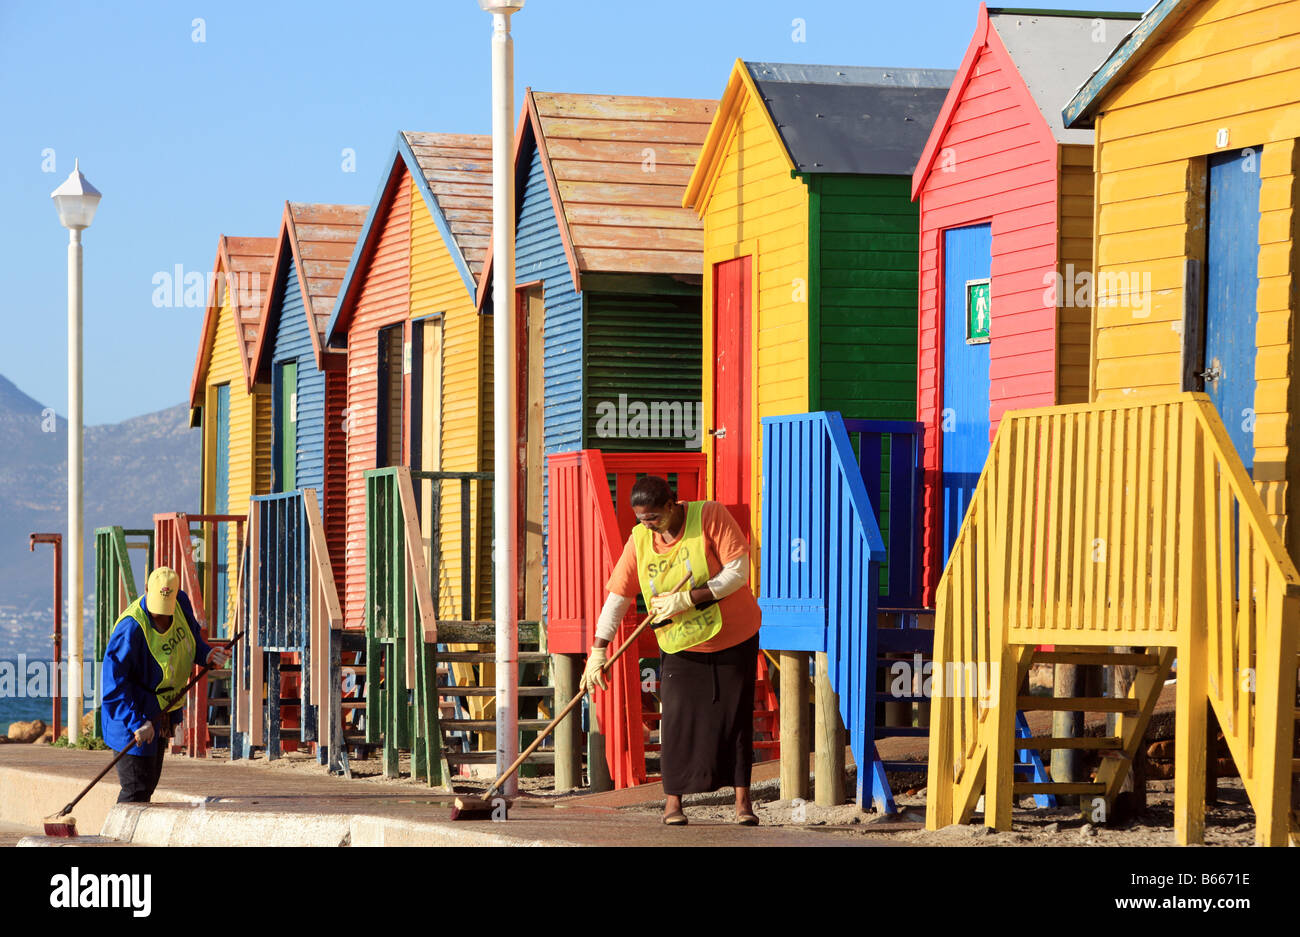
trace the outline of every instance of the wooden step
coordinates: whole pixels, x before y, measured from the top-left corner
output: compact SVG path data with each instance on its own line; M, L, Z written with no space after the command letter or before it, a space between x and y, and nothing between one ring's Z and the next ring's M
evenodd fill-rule
M456 687L450 687L438 686L438 692L440 696L449 697L466 697L470 696L495 697L496 693L495 687L476 687L472 686ZM554 695L554 687L517 687L518 696L525 697L548 697Z
M1139 702L1136 698L1102 697L1061 697L1017 696L1017 708L1023 711L1055 711L1078 712L1135 713L1139 708Z
M1114 749L1122 749L1123 743L1119 737L1092 737L1070 738L1042 737L1032 737L1030 738L1017 738L1014 743L1017 749L1032 749L1036 750L1061 749L1097 750Z
M440 662L481 663L495 663L495 654L491 651L482 651L478 652L436 652L436 659ZM541 652L519 651L516 656L519 663L544 663L549 659L549 655Z
M445 731L461 731L496 732L496 720L456 719L443 719L440 724ZM519 730L532 731L543 729L550 723L550 719L533 719L521 718L517 720Z
M226 737L230 736L230 727L227 725L209 725L207 727L207 731L211 736Z
M457 752L443 751L442 756L451 764L496 764L496 752ZM550 764L554 762L554 751L540 749L530 754L525 763L537 763Z
M1054 794L1058 795L1079 794L1100 794L1105 792L1107 786L1103 783L1071 782L1015 782L1013 786L1013 794Z
M440 620L437 625L439 643L452 643L489 644L494 643L496 631L495 622L490 620ZM519 642L537 642L539 638L538 622L520 621L517 631Z
M1085 666L1125 666L1148 667L1158 666L1159 660L1158 655L1141 653L1128 653L1097 651L1061 651L1033 651L1033 663L1046 663Z
M367 709L367 700L342 699L341 702L341 708L362 709Z
M229 706L231 701L229 697L221 697L209 696L206 703L210 706Z

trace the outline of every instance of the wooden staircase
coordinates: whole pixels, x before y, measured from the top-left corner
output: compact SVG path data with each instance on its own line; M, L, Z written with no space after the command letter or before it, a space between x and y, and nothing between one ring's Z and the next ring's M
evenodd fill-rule
M1016 794L1049 792L1079 796L1110 814L1137 755L1158 698L1177 658L1175 733L1175 836L1183 844L1204 841L1207 717L1212 708L1256 815L1256 842L1264 846L1300 842L1297 820L1297 671L1300 660L1300 578L1208 396L1191 393L1110 405L1092 404L1008 413L1004 418L938 589L927 827L969 822L982 795L985 825L1009 831ZM1028 670L1034 662L1131 669L1132 681L1123 692L1065 699L1033 696L1023 690ZM1102 757L1094 779L1016 782L1013 752L1061 748L1097 751ZM1016 737L1015 710L1107 713L1115 726L1104 738Z

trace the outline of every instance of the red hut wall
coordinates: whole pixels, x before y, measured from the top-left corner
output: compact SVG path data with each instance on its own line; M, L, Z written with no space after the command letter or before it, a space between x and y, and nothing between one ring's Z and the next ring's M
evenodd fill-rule
M326 539L336 586L346 622L347 618L346 588L347 441L343 423L347 406L348 372L341 362L336 369L325 371L324 483L321 499ZM342 355L332 353L327 358L347 359Z
M378 354L378 332L383 326L406 321L409 315L410 234L410 174L403 168L401 179L392 191L383 229L368 267L348 329L348 346L346 436L346 545L345 604L348 627L362 627L364 611L366 519L364 472L377 466Z
M940 115L946 125L937 154L919 190L921 239L918 373L918 418L926 426L924 463L927 491L924 513L924 566L925 602L930 603L942 571L941 533L937 479L942 467L940 422L943 403L942 262L940 247L945 229L992 222L991 303L994 315L990 345L990 439L1005 410L1054 404L1056 395L1056 309L1043 301L1047 288L1043 277L1057 272L1057 143L995 32L991 29L952 111Z

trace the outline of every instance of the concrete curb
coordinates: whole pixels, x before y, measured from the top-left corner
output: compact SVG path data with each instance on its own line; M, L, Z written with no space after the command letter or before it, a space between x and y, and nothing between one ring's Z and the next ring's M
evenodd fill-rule
M254 812L212 808L201 802L197 806L165 804L121 804L113 807L103 825L102 835L122 844L163 846L325 847L356 846L570 846L578 844L563 841L529 839L492 832L490 822L469 824L431 823L368 815L328 815L293 812Z

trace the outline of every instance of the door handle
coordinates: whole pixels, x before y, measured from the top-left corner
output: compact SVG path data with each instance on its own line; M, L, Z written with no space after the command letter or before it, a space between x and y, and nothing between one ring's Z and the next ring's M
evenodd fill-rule
M1206 381L1213 381L1215 382L1223 376L1223 372L1217 360L1207 369L1199 373L1199 377Z
M709 435L719 439L726 438L727 433L726 426L709 430Z

